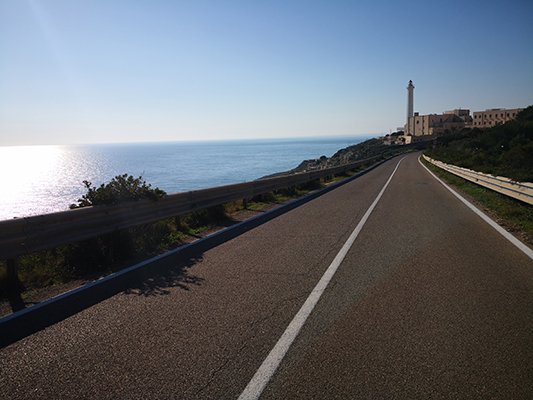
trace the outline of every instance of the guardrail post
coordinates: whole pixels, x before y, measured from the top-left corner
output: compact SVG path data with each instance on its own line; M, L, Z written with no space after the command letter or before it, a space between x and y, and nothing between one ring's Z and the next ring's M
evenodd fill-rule
M179 215L175 217L175 224L177 229L180 230L182 228L182 224L181 215Z
M12 258L14 259L9 259L6 261L7 269L7 278L10 280L19 278L18 277L18 258Z
M246 210L248 207L248 203L247 198L245 198L241 201L243 201L243 206Z

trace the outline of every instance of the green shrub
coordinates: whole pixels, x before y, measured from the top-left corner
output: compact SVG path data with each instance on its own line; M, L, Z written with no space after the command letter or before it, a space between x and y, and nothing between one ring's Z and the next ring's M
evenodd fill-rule
M282 196L291 197L297 196L300 194L297 186L291 186L286 188L285 188L275 191L275 193Z
M75 276L94 271L105 269L120 261L130 258L138 252L136 242L142 234L143 226L115 232L65 246L63 250L63 260L64 268ZM121 204L137 201L141 199L149 199L155 201L165 196L166 192L158 188L152 189L150 184L146 183L141 176L137 178L127 174L115 176L110 182L99 187L92 187L92 183L87 181L83 182L87 190L86 194L79 199L77 205L71 204L70 209L92 206Z
M125 174L114 177L108 184L102 184L99 188L91 187L92 183L87 181L83 181L88 193L84 195L78 201L78 205L72 204L70 207L71 209L89 206L118 204L145 199L149 199L155 201L165 196L166 192L157 188L151 190L151 185L142 180L142 176L135 179L132 175Z
M213 207L189 213L182 216L182 222L189 228L193 229L197 229L208 225L214 222L218 222L227 219L227 217L224 205L219 205Z
M273 192L268 192L258 195L256 195L251 198L251 202L256 203L272 203L276 201L275 193Z
M321 189L324 185L323 184L320 180L311 180L313 181L309 181L300 185L300 189L302 190L309 191Z
M458 133L447 136L439 137L436 150L432 148L432 141L428 145L426 154L447 163L489 174L504 176L516 181L527 182L533 182L533 106L529 106L517 115L516 119L485 129L476 128L472 129L465 129Z

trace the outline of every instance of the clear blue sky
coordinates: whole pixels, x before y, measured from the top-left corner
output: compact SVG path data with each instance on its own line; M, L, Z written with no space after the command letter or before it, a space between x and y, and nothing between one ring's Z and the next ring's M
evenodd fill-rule
M53 144L314 136L387 133L406 123L406 85L411 78L415 86L415 111L426 114L461 108L479 111L491 108L515 108L533 104L533 4L532 0L489 1L379 1L307 1L245 0L241 1L81 0L0 0L0 145Z

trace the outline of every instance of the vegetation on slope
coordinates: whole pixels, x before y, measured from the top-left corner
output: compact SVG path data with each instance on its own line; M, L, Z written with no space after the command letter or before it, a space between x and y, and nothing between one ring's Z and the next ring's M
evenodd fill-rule
M437 148L433 150L429 144L426 154L443 162L494 175L504 176L519 182L533 182L533 106L530 106L517 115L516 119L503 124L499 124L491 128L479 129L481 128L465 129L458 133L439 138Z
M338 151L330 158L323 156L318 159L312 160L305 160L296 168L287 172L289 174L299 172L303 172L315 169L322 169L346 164L373 157L375 156L388 154L395 150L401 151L403 146L385 145L383 141L378 139L370 139L363 142L345 148Z

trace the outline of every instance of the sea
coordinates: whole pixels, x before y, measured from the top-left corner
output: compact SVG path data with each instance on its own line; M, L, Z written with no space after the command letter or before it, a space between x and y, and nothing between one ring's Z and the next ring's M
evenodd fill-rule
M140 177L154 188L158 187L169 194L254 180L265 176L290 170L296 167L304 160L315 159L324 155L330 157L339 150L366 140L375 135L355 135L294 138L199 141L71 145L55 146L0 146L0 220L52 213L66 210L87 192L82 181L90 181L96 187L109 182L114 176L126 174Z

